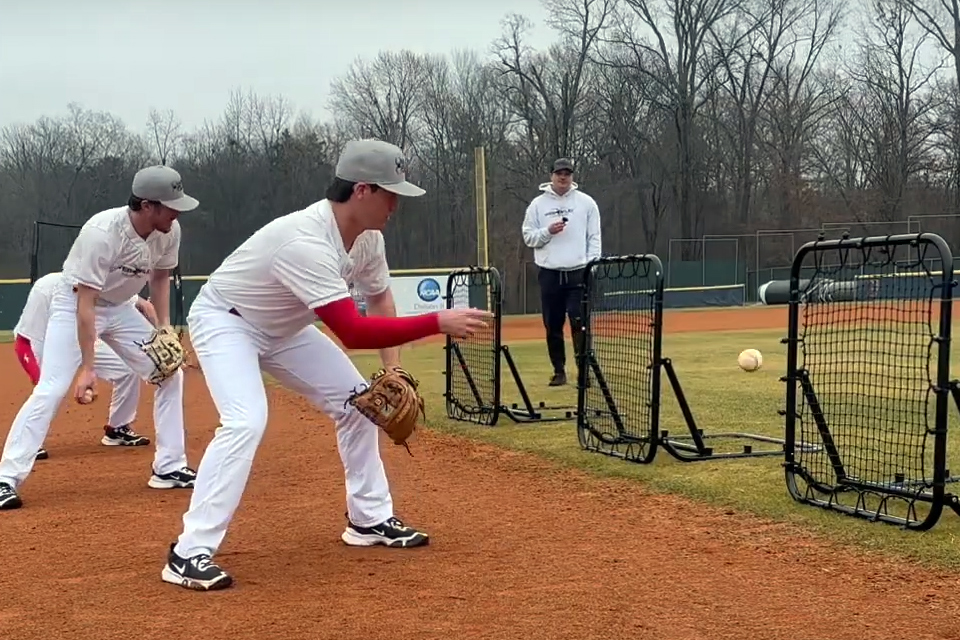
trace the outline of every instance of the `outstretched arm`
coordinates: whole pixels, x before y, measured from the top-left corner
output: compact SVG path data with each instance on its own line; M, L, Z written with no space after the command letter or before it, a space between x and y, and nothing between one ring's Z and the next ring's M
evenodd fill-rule
M342 276L334 248L324 241L303 238L289 242L275 253L271 266L274 275L327 325L348 349L386 349L436 334L441 331L437 312L403 318L391 317L361 316Z
M321 321L329 327L347 349L388 349L440 333L439 314L435 312L407 317L365 317L361 316L352 297L348 295L344 297L315 308L314 312Z
M367 314L373 316L390 318L397 316L395 301L391 290L389 287L382 292L378 294L366 297L367 307ZM384 348L380 350L380 357L384 367L400 366L400 346Z

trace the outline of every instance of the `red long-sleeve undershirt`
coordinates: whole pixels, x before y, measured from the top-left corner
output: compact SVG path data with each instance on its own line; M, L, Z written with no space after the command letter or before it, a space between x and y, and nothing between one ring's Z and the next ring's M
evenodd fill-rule
M347 349L380 349L394 347L440 333L438 313L431 313L407 317L385 317L361 316L352 297L347 297L314 309L315 315L327 325Z
M22 367L29 377L34 386L38 383L40 375L40 369L32 349L31 341L23 336L17 335L15 341L15 353Z

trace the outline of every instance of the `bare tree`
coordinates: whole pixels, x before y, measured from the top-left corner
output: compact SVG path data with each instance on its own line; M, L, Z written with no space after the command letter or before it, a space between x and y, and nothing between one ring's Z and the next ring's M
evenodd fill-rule
M138 139L130 133L120 119L110 113L85 110L79 104L71 103L65 116L58 118L41 118L35 124L8 128L3 133L2 158L4 165L16 167L20 180L17 189L32 201L32 208L41 218L55 220L74 220L81 216L90 214L90 208L112 190L114 182L123 178L123 173L131 166L142 163L145 157L145 149Z
M647 81L658 87L657 95L662 96L661 108L672 115L676 143L675 168L672 186L682 237L694 237L701 224L699 204L694 187L697 179L696 128L698 114L708 98L706 91L710 86L708 82L721 67L723 60L711 48L714 33L724 21L737 16L741 9L741 0L676 0L666 5L652 0L622 0L624 10L619 14L616 28L606 37L607 41L629 53L633 67L645 76ZM652 33L652 38L647 38L643 32Z
M788 36L787 42L771 68L773 81L766 104L761 113L761 143L766 153L772 204L777 219L786 222L794 220L794 208L809 172L810 142L817 138L821 125L836 105L840 95L821 70L821 62L825 49L835 38L843 18L843 3L836 0L804 0L798 7L797 18L787 30Z
M919 24L951 59L954 73L952 81L948 79L941 80L941 90L945 102L944 109L939 116L937 146L945 163L944 171L948 174L947 185L952 194L953 208L960 207L960 109L958 105L960 101L960 16L960 0L904 0Z
M946 194L952 210L960 209L960 92L956 80L947 80L941 79L936 90L942 97L935 116L933 145L939 164L938 170L934 172Z
M493 44L499 68L504 80L504 93L519 122L520 135L516 139L525 153L522 162L526 171L517 172L528 182L535 175L542 175L551 160L561 156L579 158L586 147L583 134L590 121L592 102L589 98L591 57L603 31L612 19L614 4L613 0L547 0L544 4L550 16L550 23L561 35L560 40L543 53L533 51L525 41L532 22L519 14L510 14L503 22L503 35Z
M842 125L848 137L847 156L855 168L848 168L842 173L850 183L844 184L833 178L834 185L839 188L852 212L862 221L867 216L877 220L889 221L899 217L908 186L915 177L931 168L932 124L937 98L932 89L940 64L925 66L921 60L927 34L920 32L909 10L901 0L873 0L868 25L861 39L858 57L850 62L847 73L854 85L847 94ZM854 202L847 194L851 187L860 187L861 183L870 187L876 195L872 200ZM829 176L836 161L829 156L830 141L823 141L818 153Z
M903 0L917 22L951 58L954 66L955 78L960 79L960 0Z
M656 87L647 81L643 74L631 68L625 60L599 67L600 81L595 89L600 108L600 115L597 119L604 127L596 139L598 156L610 182L602 190L611 196L606 208L614 214L603 218L604 232L612 251L631 251L630 247L642 246L651 251L656 251L667 221L674 151L670 134L673 128L673 122L658 105L659 97L652 94ZM609 61L616 61L617 52L604 52L601 57ZM639 217L639 233L636 224Z
M743 5L742 12L744 20L735 22L726 29L713 28L718 58L723 69L721 89L732 112L727 132L730 147L731 173L733 178L734 220L748 224L752 221L752 206L760 165L758 161L759 144L757 139L763 114L769 102L776 99L777 85L785 66L790 66L799 49L806 48L806 60L800 70L801 82L805 82L822 48L833 34L839 19L839 12L827 2L812 0L760 0Z
M183 139L182 123L173 111L169 109L162 111L151 108L148 115L146 139L149 146L160 164L167 165L176 157Z
M336 118L357 137L373 137L393 143L405 149L416 137L414 122L421 103L421 81L425 63L422 57L408 50L397 52L380 52L372 61L356 59L346 74L332 81L330 107Z

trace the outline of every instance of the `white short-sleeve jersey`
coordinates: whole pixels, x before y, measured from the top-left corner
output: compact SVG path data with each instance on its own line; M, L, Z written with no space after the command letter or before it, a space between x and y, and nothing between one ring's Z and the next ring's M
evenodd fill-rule
M62 281L62 272L52 272L37 279L32 286L23 309L14 330L14 334L25 337L32 342L44 342L50 306L55 291ZM128 303L135 306L141 297L137 294L128 299Z
M83 225L63 265L64 284L68 287L79 283L100 291L98 304L113 305L123 305L146 286L153 269L174 269L178 263L181 234L179 223L175 221L169 233L155 231L146 239L141 238L135 230L129 218L127 206L123 206L95 214Z
M382 293L390 283L383 236L379 231L369 230L359 235L348 253L345 247L328 200L321 200L301 210L280 217L263 226L228 256L210 276L208 283L212 290L239 313L246 321L272 337L292 336L316 320L313 309L350 296L349 285L368 296Z
M26 302L14 330L14 334L26 338L32 342L41 342L45 339L45 335L49 314L49 308L54 293L61 281L61 272L53 272L38 278L34 283L28 294Z

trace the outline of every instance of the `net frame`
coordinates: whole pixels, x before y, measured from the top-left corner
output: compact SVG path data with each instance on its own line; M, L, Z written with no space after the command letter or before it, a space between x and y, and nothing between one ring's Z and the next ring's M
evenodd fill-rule
M34 283L42 276L62 268L62 264L83 225L60 223L37 220L34 223L32 247L30 257L30 283ZM44 248L42 238L45 229L60 229L73 231L66 249L58 259L57 268L51 268L45 262L41 266L41 255Z
M920 233L813 241L805 244L796 253L791 268L788 318L784 464L787 489L793 500L853 516L921 531L934 527L947 503L956 510L956 499L946 493L946 484L953 481L946 466L948 415L950 396L960 409L960 391L950 375L953 270L931 271L929 260L952 266L952 251L940 235ZM905 468L895 458L912 441L913 459ZM809 439L824 445L813 451L797 447L798 438ZM906 433L891 432L890 426L898 421L907 425ZM843 348L841 357L826 356L828 347ZM817 320L832 321L825 329L815 330ZM884 331L892 336L887 345L879 343ZM887 387L879 387L883 379L893 380ZM863 323L867 328L862 334L855 332ZM808 272L808 260L813 260L813 273ZM913 356L903 350L912 345ZM912 340L906 329L912 326Z
M453 270L447 277L445 298L446 308L455 308L458 296L466 295L471 306L484 308L493 314L493 321L484 329L467 338L463 338L447 335L445 343L445 404L448 418L489 426L497 424L501 411L501 369L500 356L502 337L502 285L499 273L495 267L470 267ZM484 289L478 297L473 293L478 286Z
M578 438L581 448L644 464L652 462L660 448L679 461L686 462L734 458L783 457L783 438L738 431L705 433L698 425L671 359L664 357L662 348L664 299L664 272L661 260L654 253L603 257L589 262L585 276L582 306L585 347L578 358ZM680 433L673 434L661 427L663 372L684 419ZM606 347L604 340L629 339L643 334L646 327L650 334L632 349L629 342L615 342L609 358L602 355L598 347ZM597 304L597 299L607 303L606 296L629 294L635 297L634 304ZM615 291L606 282L629 281L635 278L646 279L646 286L626 285ZM625 321L623 312L638 309L648 312L647 320Z
M448 418L488 426L495 426L502 415L517 423L532 423L565 421L573 418L576 407L550 406L541 401L535 406L522 379L519 369L508 346L502 341L503 307L502 279L495 267L474 266L454 270L448 275L445 299L447 308L454 308L459 297L464 305L489 310L494 314L493 323L468 338L457 338L447 335L445 342L445 401ZM503 402L504 362L522 402L507 405Z
M658 256L650 254L594 258L586 267L582 305L584 347L578 355L578 391L577 434L581 448L639 463L652 463L658 448L661 346L664 280L664 267ZM624 292L611 290L604 284L611 281L639 279L643 284L627 291L643 316L631 322L631 316L622 316L624 305L619 304L610 309L596 302ZM604 341L613 341L609 359ZM623 364L615 356L626 356L627 364Z

